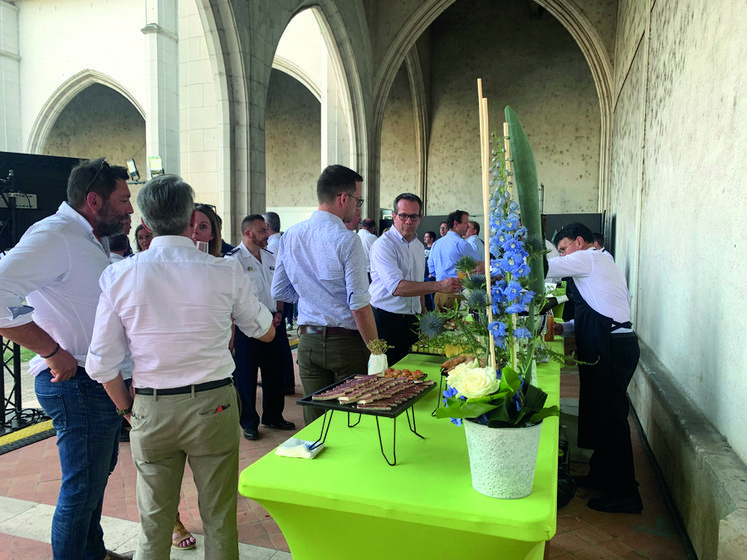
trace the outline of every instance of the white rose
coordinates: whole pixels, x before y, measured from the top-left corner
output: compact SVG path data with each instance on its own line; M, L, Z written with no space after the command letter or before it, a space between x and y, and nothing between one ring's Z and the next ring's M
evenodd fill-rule
M481 368L476 360L471 362L460 364L453 369L450 373L447 380L447 384L457 390L459 394L467 398L475 398L485 396L497 392L500 386L500 381L497 377L496 372L491 368Z

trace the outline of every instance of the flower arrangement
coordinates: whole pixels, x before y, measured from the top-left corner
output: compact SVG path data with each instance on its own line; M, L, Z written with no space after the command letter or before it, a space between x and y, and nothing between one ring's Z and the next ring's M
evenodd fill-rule
M444 392L444 405L436 410L436 417L448 417L459 426L465 418L492 427L521 427L538 423L546 417L558 414L558 406L544 407L548 394L532 384L535 350L542 344L534 309L545 299L543 261L544 245L528 243L530 236L519 216L519 204L511 198L504 151L493 134L489 184L491 188L488 242L492 256L490 263L490 294L489 301L486 275L472 273L477 263L471 258L460 259L456 269L461 272L465 313L458 304L451 310L427 312L420 319L421 335L431 343L456 346L462 353L473 357L450 371L446 380L447 388ZM525 223L535 221L526 219L532 208L524 208L522 214ZM539 290L530 289L538 285L543 287ZM552 354L557 360L563 357Z

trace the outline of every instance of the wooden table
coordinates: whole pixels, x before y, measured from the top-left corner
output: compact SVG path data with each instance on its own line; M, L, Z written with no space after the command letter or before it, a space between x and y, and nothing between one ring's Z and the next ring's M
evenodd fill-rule
M558 445L558 417L547 419L543 425L532 495L518 500L503 500L486 497L472 489L464 430L446 420L431 417L438 395L435 389L414 405L418 432L426 438L422 439L408 431L405 415L384 422L397 422L397 465L392 467L382 460L374 418L365 416L356 427L348 428L345 413L336 413L323 451L313 460L275 456L273 451L245 469L240 476L239 490L242 495L255 499L267 509L281 528L295 560L316 559L411 559L446 560L483 558L514 560L543 558L545 542L556 533ZM559 365L539 364L537 383L549 394L548 405L559 404ZM425 370L429 378L438 382L441 357L410 355L396 366ZM321 423L319 419L296 434L298 438L313 441L320 435ZM381 429L385 440L391 430Z

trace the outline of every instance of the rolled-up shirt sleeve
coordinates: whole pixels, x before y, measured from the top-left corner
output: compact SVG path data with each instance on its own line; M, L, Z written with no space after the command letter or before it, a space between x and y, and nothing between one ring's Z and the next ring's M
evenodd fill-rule
M588 251L577 251L568 255L560 257L556 257L548 259L548 272L546 276L549 279L556 279L568 277L585 277L591 274L593 267L592 258Z
M344 265L345 269L345 280L348 304L351 310L361 309L370 303L369 285L367 273L367 261L361 241L358 235L352 234L346 238L344 243L341 247L343 253L341 261Z
M57 279L64 277L68 264L66 242L63 236L47 232L43 234L28 233L19 244L0 260L0 328L14 327L33 322L33 308L25 303L26 296L40 288L48 285Z
M370 253L371 259L371 269L376 271L377 277L383 284L388 296L392 296L400 282L405 279L395 249L387 239L383 239L373 245Z
M120 366L127 356L128 343L124 327L119 316L116 312L107 292L108 269L102 275L99 283L102 289L97 308L93 334L86 360L85 370L91 378L100 383L105 383L116 378L120 370Z

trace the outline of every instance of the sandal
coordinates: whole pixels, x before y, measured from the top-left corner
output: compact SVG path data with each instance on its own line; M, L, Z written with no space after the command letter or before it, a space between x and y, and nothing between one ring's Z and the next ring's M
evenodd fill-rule
M172 538L172 547L183 550L195 549L196 545L196 539L185 527L182 523L178 515L173 529Z

